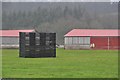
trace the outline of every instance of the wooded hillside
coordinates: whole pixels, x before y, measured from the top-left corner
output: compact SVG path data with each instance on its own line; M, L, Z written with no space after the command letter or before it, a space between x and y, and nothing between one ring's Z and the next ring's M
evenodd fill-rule
M118 24L117 17L118 19L117 9L117 5L116 3L112 5L109 3L97 3L99 5L95 5L97 4L95 3L84 3L84 5L81 3L33 3L35 4L27 3L3 3L3 8L2 23L3 29L31 29L35 28L40 32L56 32L57 34L57 43L59 44L63 44L63 42L64 34L65 34L72 29L77 28L86 29L116 29L118 28ZM117 10L112 10L112 9L116 9ZM20 6L24 6L24 10L23 7ZM93 4L95 4L94 7ZM15 7L16 5L16 9Z

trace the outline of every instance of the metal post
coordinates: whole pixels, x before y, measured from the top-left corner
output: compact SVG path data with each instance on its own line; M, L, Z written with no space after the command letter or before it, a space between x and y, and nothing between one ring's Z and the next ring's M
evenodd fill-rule
M109 38L108 36L108 51L110 47L109 46L109 41L110 43Z

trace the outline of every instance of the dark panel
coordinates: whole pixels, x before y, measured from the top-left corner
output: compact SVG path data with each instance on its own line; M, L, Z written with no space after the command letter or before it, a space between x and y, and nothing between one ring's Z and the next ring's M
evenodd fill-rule
M25 51L24 55L26 56L23 57L29 57L30 56L29 52L30 54L30 46L29 41L30 43L29 37L29 33L25 33Z
M29 55L32 57L36 56L35 55L35 36L36 38L35 33L29 33L29 49L30 47L29 51Z
M56 57L56 34L54 33L35 33L31 32L33 33L27 33L25 34L24 32L24 36L23 40L24 38L24 42L22 39L22 44L24 44L23 47L20 47L20 53L23 49L24 51L22 56L21 52L20 55L23 57ZM22 37L20 37L20 43L22 38ZM23 48L24 46L24 50Z
M45 43L46 39L46 33L40 33L40 46L45 46L46 45L46 41Z
M19 35L19 48L20 46L19 51L19 57L23 57L25 54L25 33L24 32L20 32Z
M46 40L46 33L40 33L40 51L39 52L41 57L44 57L45 53Z

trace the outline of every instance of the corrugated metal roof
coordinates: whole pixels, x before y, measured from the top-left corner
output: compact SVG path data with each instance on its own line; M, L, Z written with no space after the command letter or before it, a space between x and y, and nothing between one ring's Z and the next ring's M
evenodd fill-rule
M74 29L72 30L65 35L64 34L65 37L70 36L120 36L120 30L114 29ZM118 33L119 33L119 34L118 35Z
M19 37L19 32L33 32L35 30L0 30L0 36L4 36L15 37Z

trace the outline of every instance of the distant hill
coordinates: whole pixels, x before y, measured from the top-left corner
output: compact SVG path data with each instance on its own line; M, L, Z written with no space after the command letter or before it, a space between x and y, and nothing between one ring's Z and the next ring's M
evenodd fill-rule
M118 3L114 3L112 4L109 2L70 2L61 2L63 3L58 2L54 3L55 2L13 2L15 3L9 2L3 2L2 6L3 14L3 29L30 29L34 27L36 27L37 30L41 32L56 32L57 34L57 43L59 44L63 44L64 34L65 34L72 29L76 28L80 28L84 29L86 28L93 29L118 29Z
M53 7L60 6L64 6L62 7L66 6L70 6L71 8L76 5L80 5L79 4L84 7L85 7L86 10L91 13L95 13L94 12L102 14L101 13L105 14L103 13L106 13L117 12L118 8L118 4L119 3L115 2L112 4L109 2L54 2L56 3L52 2L4 2L2 3L3 9L3 10L8 12L8 13L13 11L17 11L18 13L19 10L24 11L34 11L35 10L40 6L44 8L46 7L47 9L49 6Z

